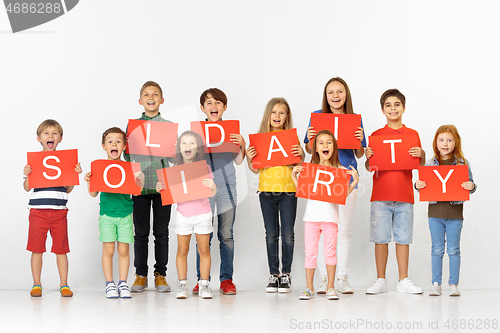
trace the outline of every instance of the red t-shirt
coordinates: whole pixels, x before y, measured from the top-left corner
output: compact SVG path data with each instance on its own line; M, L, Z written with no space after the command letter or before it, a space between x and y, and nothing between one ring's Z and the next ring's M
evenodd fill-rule
M394 171L375 171L373 177L373 184L371 201L393 201L414 203L414 194L412 178L412 170L398 170ZM418 147L421 147L421 144L418 132L403 125L400 129L392 129L386 125L386 126L372 133L372 136L391 135L399 135L403 134L408 135L416 135L418 139Z

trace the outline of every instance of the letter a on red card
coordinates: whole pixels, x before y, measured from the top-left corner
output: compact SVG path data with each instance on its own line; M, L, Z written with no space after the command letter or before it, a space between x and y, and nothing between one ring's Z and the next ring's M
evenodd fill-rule
M322 130L328 130L332 132L336 138L339 149L356 149L360 148L360 141L354 135L361 125L361 115L349 114L318 113L317 113L311 113L311 127L313 127L316 132L320 132Z
M250 146L256 147L257 155L252 160L252 165L254 169L295 164L301 161L300 156L293 155L291 151L294 145L299 144L295 127L294 129L265 133L249 134Z
M130 154L166 157L171 157L175 156L175 144L177 140L177 134L178 124L166 122L139 120L134 120L130 119L128 123L127 134L128 144L127 142L126 152Z
M31 167L32 171L28 178L30 188L40 188L79 185L79 176L75 169L78 162L78 154L76 149L69 150L38 152L29 152L27 155L28 164Z
M93 192L97 191L101 192L140 195L141 193L140 181L134 177L134 174L140 170L140 163L111 160L94 160L91 164L90 191Z
M351 176L348 174L346 169L330 167L311 163L302 163L304 170L299 174L297 186L296 197L328 202L345 205L350 180Z
M387 136L384 135L380 136L369 136L369 146L374 150L374 155L369 159L370 171L399 170L406 170L417 169L419 165L419 157L413 157L408 153L411 148L420 146L419 143L418 136L414 135L399 135L401 136L391 135Z
M210 178L206 161L202 161L194 162L157 170L158 181L165 185L165 189L160 192L162 201L162 205L166 205L198 199L210 197L212 196L211 189L207 187L203 184L203 180Z
M205 145L205 153L211 152L215 153L222 152L231 152L238 153L240 149L239 145L235 144L230 141L230 134L240 134L239 120L228 120L226 121L219 121L215 122L205 121L199 121L191 122L191 130L199 134L202 138Z
M461 183L469 181L468 165L447 165L445 166L421 166L418 168L419 176L419 180L426 181L426 187L419 190L420 196L420 201L469 201L470 191L462 188Z

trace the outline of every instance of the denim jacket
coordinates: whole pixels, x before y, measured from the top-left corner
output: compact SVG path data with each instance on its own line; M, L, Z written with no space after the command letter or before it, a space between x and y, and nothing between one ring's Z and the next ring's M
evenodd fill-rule
M438 159L434 156L431 160L427 161L426 166L435 166L439 165L439 163ZM465 165L469 166L468 167L469 175L469 181L474 182L473 179L473 175L472 174L471 169L467 161L465 161ZM463 203L465 201L450 201L450 204L454 205L458 205ZM470 191L471 194L475 192L478 186L474 183L474 189ZM438 202L436 201L432 201L434 202L429 202L429 204L435 204ZM455 157L455 162L454 160L453 165L457 165L457 161Z

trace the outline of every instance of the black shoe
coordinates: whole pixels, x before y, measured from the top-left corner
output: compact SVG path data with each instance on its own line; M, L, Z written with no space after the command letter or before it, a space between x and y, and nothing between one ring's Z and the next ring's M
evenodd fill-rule
M287 293L291 292L291 279L290 274L282 274L279 279L279 283L278 292L281 293Z
M269 282L266 288L266 292L269 293L274 293L278 292L278 286L279 276L277 275L271 275L269 279Z

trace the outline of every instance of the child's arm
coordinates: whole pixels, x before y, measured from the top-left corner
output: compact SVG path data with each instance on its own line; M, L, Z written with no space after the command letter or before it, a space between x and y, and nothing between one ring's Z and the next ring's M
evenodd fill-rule
M139 171L134 174L135 178L140 180L140 184L141 190L143 189L145 182L145 174L141 171Z
M23 187L26 192L29 192L30 190L28 178L28 176L32 171L31 167L28 165L27 164L24 168L24 175L26 176L23 183Z
M293 146L291 151L294 156L299 156L301 158L301 162L298 164L300 164L304 161L305 155L304 151L300 144L300 143L298 144Z
M236 165L240 165L243 161L245 157L246 145L246 143L242 135L238 134L230 134L230 138L231 142L232 142L239 145L240 146L240 150L237 156L235 157L234 162Z
M367 146L365 154L366 158L365 167L367 171L370 171L369 164L369 160L374 154L374 152L372 148Z
M350 166L351 170L347 170L347 173L352 176L353 180L348 189L348 195L354 190L359 181L359 176L357 171L354 167Z
M91 174L93 173L89 172L85 174L84 179L87 183L87 188L89 193L92 197L96 197L97 196L99 192L97 191L91 192L90 189L90 177L93 175Z
M260 171L258 169L254 169L252 163L253 157L255 157L257 153L255 147L251 146L246 150L247 162L249 169L255 174L256 174Z
M424 166L425 164L425 151L420 147L414 147L410 149L409 154L413 157L419 157L419 164L420 166Z
M311 146L315 135L316 135L316 131L312 128L314 127L308 127L307 132L307 137L309 141L306 145L306 149L307 153L312 154L313 150Z
M203 182L204 186L208 187L210 188L212 192L212 196L213 196L217 193L217 189L214 181L212 180L214 179L207 178L209 179L204 179Z
M363 128L362 127L358 127L358 129L355 133L355 137L359 140L360 140L360 147L357 149L355 149L355 154L358 159L362 157L364 155L365 151L363 145L362 147L362 143L364 136Z
M77 163L76 167L75 168L75 173L76 171L79 175L80 174L82 173L82 169L80 163ZM73 190L74 186L72 185L73 186L68 186L66 187L66 191L68 194Z
M292 172L291 176L294 183L297 188L298 178L298 174L304 170L305 169L301 166L295 166L292 171Z

